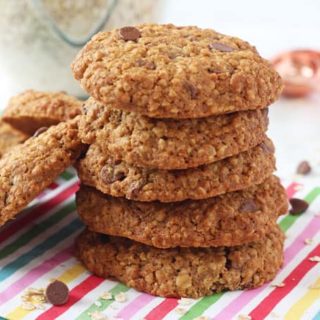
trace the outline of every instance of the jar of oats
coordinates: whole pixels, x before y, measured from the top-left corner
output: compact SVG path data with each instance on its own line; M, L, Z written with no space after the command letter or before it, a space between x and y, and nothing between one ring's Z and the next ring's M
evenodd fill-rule
M156 21L154 13L159 11L156 7L159 3L155 0L93 0L89 1L83 0L0 0L0 67L1 103L11 95L29 88L40 90L64 90L71 94L78 96L84 95L76 81L74 81L70 70L70 64L79 49L98 31L116 28L121 26Z

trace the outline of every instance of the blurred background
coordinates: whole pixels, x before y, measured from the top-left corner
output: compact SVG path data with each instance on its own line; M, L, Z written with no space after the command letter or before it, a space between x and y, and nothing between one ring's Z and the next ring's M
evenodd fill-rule
M320 17L320 0L271 0L265 1L243 0L227 0L221 1L209 0L40 0L0 0L0 83L1 87L0 106L4 107L9 97L23 90L31 88L39 90L63 90L77 96L85 96L79 86L72 78L69 65L78 51L96 31L144 22L174 23L180 25L196 25L215 29L220 32L240 37L255 45L262 56L272 60L284 77L289 98L285 96L271 108L270 133L277 147L278 165L280 176L293 175L299 161L308 160L314 167L314 177L319 177L317 170L320 165L320 70ZM300 52L291 52L298 49L309 50Z

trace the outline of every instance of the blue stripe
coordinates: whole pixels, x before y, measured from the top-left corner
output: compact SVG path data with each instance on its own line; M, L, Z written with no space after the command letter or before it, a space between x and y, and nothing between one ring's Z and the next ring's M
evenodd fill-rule
M313 319L314 320L320 320L320 310Z
M78 231L83 225L79 219L72 220L73 221L43 242L38 245L31 250L25 253L19 257L15 260L0 269L0 282L4 280L13 274L19 269L23 267L36 258L40 256L45 252L55 246L76 231Z

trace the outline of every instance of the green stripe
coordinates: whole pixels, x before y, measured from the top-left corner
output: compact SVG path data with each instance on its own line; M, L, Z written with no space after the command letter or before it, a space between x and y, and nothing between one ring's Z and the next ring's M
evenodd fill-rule
M29 242L34 238L54 225L64 218L69 214L74 211L75 211L76 207L74 201L66 205L61 209L55 213L51 215L45 220L40 223L35 225L30 229L19 237L13 242L9 244L0 251L0 259L3 259Z
M78 320L90 320L92 319L90 315L92 313L96 311L102 312L103 311L110 305L115 301L113 300L105 300L101 298L100 297L97 301L101 303L101 306L96 306L98 305L93 304L83 312L75 319ZM109 291L112 295L115 295L119 293L128 291L129 289L128 287L120 283L114 287Z
M279 224L281 229L285 232L290 228L301 215L290 215L290 214L283 218ZM310 204L320 195L320 188L318 187L316 187L309 192L304 199L306 201Z
M68 171L65 171L59 176L65 180L68 180L66 181L70 180L76 176L72 173Z
M59 243L67 238L75 232L81 229L83 225L79 219L75 219L69 223L48 238L41 242L30 250L21 255L11 262L0 269L0 282L4 280L9 277L17 271L25 266L35 259L44 254L45 252L54 247Z
M202 315L205 310L215 303L222 297L223 293L220 293L209 296L203 298L193 306L190 309L187 313L180 318L180 320L190 320L194 319L194 318Z

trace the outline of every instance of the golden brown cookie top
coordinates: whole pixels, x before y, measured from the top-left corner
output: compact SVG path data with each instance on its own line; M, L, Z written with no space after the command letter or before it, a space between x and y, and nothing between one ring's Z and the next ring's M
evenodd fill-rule
M103 103L112 105L116 108L142 113L151 117L176 118L194 118L242 110L264 108L275 100L279 95L282 87L279 75L272 69L271 65L258 54L255 48L238 38L224 35L209 29L202 29L193 26L179 27L172 25L143 24L135 27L118 29L110 32L103 32L98 34L80 51L72 65L72 69L75 77L86 91L97 100Z
M28 90L13 97L9 100L7 108L4 111L3 120L19 130L31 135L35 133L35 131L42 127L48 127L73 118L82 113L81 110L82 102L79 100L63 92L45 92L30 90Z

